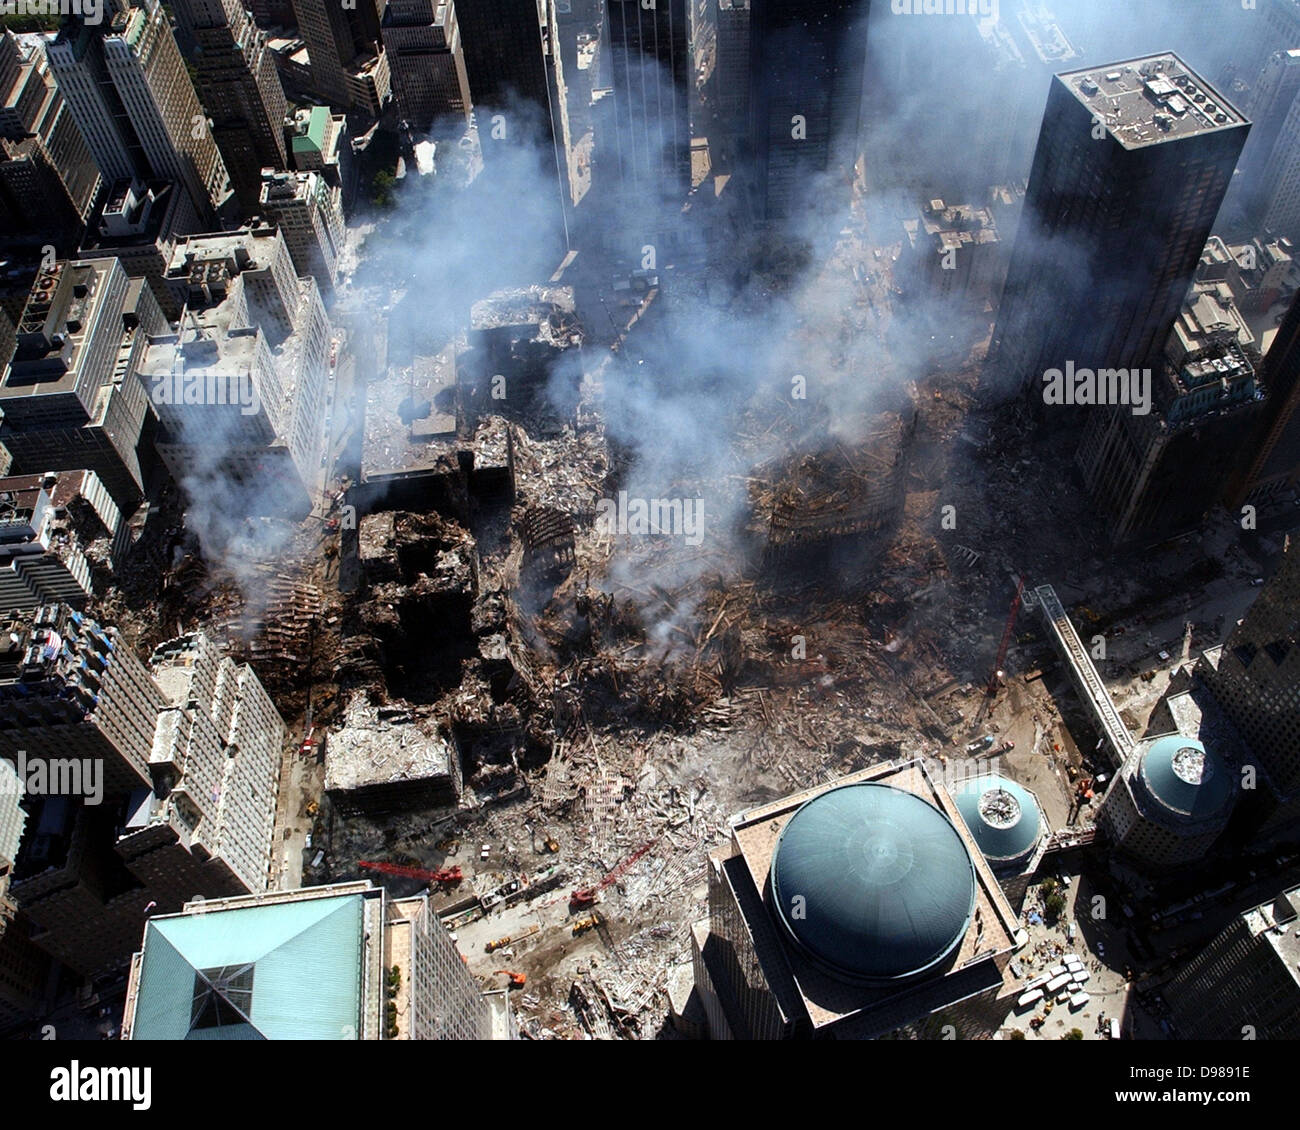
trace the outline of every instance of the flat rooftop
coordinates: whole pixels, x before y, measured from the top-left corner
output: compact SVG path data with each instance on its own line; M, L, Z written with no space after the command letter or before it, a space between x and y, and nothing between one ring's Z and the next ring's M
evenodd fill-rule
M1263 933L1289 975L1300 984L1300 887L1295 887L1279 895L1277 899L1246 912L1244 916L1248 928L1256 935Z
M1167 142L1238 128L1248 124L1244 116L1220 92L1171 52L1167 52L1063 73L1056 76L1077 99L1105 124L1109 134L1127 149L1137 149Z
M385 367L382 378L367 383L362 465L362 481L445 467L446 458L454 453L457 424L456 403L456 344L453 340L436 353L414 355L409 365Z
M348 705L342 725L329 731L326 752L326 791L343 791L377 785L388 785L450 776L453 751L439 733L433 720L416 714L409 708L394 705L381 707L369 703L362 694L356 694Z

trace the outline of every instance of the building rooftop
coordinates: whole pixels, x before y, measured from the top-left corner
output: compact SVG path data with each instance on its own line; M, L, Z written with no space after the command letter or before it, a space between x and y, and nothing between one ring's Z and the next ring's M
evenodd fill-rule
M1220 815L1232 801L1235 790L1232 776L1227 764L1217 753L1210 750L1199 740L1171 733L1155 739L1142 755L1140 768L1141 778L1149 793L1164 806L1177 814L1196 820L1208 819Z
M1256 935L1263 933L1280 960L1293 979L1300 983L1300 886L1280 893L1277 898L1245 913L1244 917L1247 927Z
M324 106L314 106L302 116L306 117L305 129L295 134L292 140L292 149L293 153L312 152L322 152L325 142L325 135L330 119L330 109Z
M1001 975L990 960L1015 949L1018 923L987 862L982 858L951 797L936 785L919 760L899 765L884 764L853 774L832 785L822 785L745 812L732 821L733 856L723 864L738 897L770 983L787 1015L801 1007L815 1028L844 1025L864 1038L890 1031L921 1016L1001 983ZM973 869L974 903L969 915L973 924L963 932L944 969L912 981L869 984L828 973L824 965L808 959L803 949L781 940L787 929L778 923L771 899L769 876L784 827L805 804L822 794L862 782L877 782L911 794L930 806L959 839L965 853L944 850L937 858L948 858ZM916 824L938 830L938 825L922 816Z
M940 811L912 793L882 783L866 782L835 788L806 802L784 823L771 864L771 904L795 943L832 974L869 983L913 978L941 965L963 941L973 913L976 886L972 861L960 834Z
M995 773L965 781L953 791L953 797L966 824L984 857L995 864L1021 859L1029 855L1038 844L1044 826L1040 807L1034 795L1016 782Z
M411 709L394 705L382 708L371 704L360 693L349 702L341 725L330 731L326 748L326 791L345 790L449 776L454 752L440 734L434 721L414 714Z
M1106 125L1109 134L1128 150L1246 126L1246 119L1228 100L1171 51L1091 68L1068 72L1055 76L1075 97Z
M77 262L60 261L38 273L17 326L17 346L13 359L0 382L0 399L69 393L76 390L86 344L102 316L109 272L102 267L112 260ZM120 322L115 328L120 335Z
M143 1040L336 1039L356 1038L361 1025L362 962L366 941L363 894L354 894L226 908L152 918L145 928L131 1038Z

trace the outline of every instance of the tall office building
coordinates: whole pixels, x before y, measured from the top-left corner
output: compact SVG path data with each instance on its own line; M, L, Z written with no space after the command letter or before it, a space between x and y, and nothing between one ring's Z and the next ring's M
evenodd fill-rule
M689 102L692 79L688 43L688 18L686 0L662 0L647 8L638 0L607 0L606 14L607 50L613 95L613 118L609 137L602 142L603 158L611 167L611 185L631 207L651 212L680 206L691 186Z
M1221 710L1247 745L1259 769L1260 782L1245 797L1256 835L1261 839L1300 827L1300 545L1289 544L1277 571L1221 647L1206 652L1198 664L1197 671Z
M825 187L817 182L823 176L850 183L862 124L869 0L752 0L749 21L751 61L750 145L753 164L753 197L756 216L762 221L785 220L802 203L824 195Z
M336 108L351 108L377 117L392 93L388 62L383 51L381 29L381 5L375 0L358 0L346 6L335 0L295 0L299 31L307 45L313 90Z
M1300 164L1288 150L1294 143L1300 117L1291 116L1300 92L1300 42L1289 49L1273 52L1258 78L1251 82L1241 81L1234 84L1232 91L1235 102L1253 127L1241 154L1233 197L1236 204L1234 218L1244 232L1262 231L1273 201L1286 195L1288 183L1297 176L1288 167L1292 164Z
M135 375L150 332L160 332L166 322L144 279L130 279L115 258L58 262L39 272L17 327L17 348L0 381L0 439L13 457L13 474L93 469L118 505L131 510L142 496L152 460L152 439L157 417Z
M1108 518L1111 539L1119 545L1139 538L1155 541L1194 528L1223 497L1223 478L1195 473L1200 467L1232 468L1240 459L1244 441L1265 408L1251 355L1255 339L1234 302L1228 282L1197 282L1188 294L1160 363L1149 370L1149 399L1145 406L1132 403L1131 386L1127 404L1100 403L1090 406L1075 460L1093 502Z
M548 78L548 58L555 45L550 41L550 30L541 20L537 0L462 0L458 13L471 96L480 115L479 132L485 159L490 161L494 150L503 142L508 145L514 140L511 127L550 149L553 145L553 126ZM492 116L505 114L504 129L491 133ZM522 113L528 116L526 123L510 122L510 117Z
M1172 732L1138 744L1114 777L1103 798L1097 816L1098 826L1112 848L1135 860L1146 870L1158 870L1190 865L1204 858L1226 827L1237 792L1235 769L1217 751L1198 740Z
M265 168L262 174L262 184L259 204L262 215L278 224L298 275L313 277L323 292L332 289L337 277L337 263L345 235L340 189L328 183L322 174L314 172L279 172Z
M1300 886L1278 894L1277 898L1240 914L1207 945L1198 950L1162 990L1179 1038L1198 1040L1294 1040L1300 1037Z
M27 924L17 919L18 909L9 896L9 887L28 816L22 805L25 784L8 761L0 757L0 1036L35 1017L41 1007L49 971L49 957L31 942Z
M241 0L178 0L175 8L177 19L197 44L193 60L198 91L234 188L246 212L256 208L263 167L287 168L284 126L287 104L265 32L256 26Z
M78 972L88 976L124 964L138 942L140 923L151 909L166 914L196 896L223 896L267 889L285 726L251 669L224 658L206 637L195 633L160 646L147 669L118 634L61 605L48 605L6 621L0 663L0 755L18 765L47 764L49 785L29 799L32 813L16 860L11 891L23 918L34 926L33 943Z
M53 244L65 253L74 251L99 195L102 179L85 141L51 75L45 52L46 37L37 34L17 37L6 30L0 33L0 236L10 243Z
M262 227L188 238L178 244L164 282L175 289L186 310L175 327L153 335L138 374L157 407L159 422L158 453L179 483L199 502L221 496L219 519L232 507L246 514L282 514L309 510L321 477L330 331L328 319L315 279L297 276L287 244L276 228ZM187 388L212 390L196 396L185 394Z
M392 80L392 86L400 117L416 135L426 132L437 122L449 120L462 129L469 120L472 104L456 8L450 0L391 0L384 12L382 34Z
M1300 294L1296 295L1264 359L1262 378L1267 394L1267 400L1254 435L1244 448L1244 460L1231 489L1228 501L1236 508L1245 503L1266 501L1300 484L1300 406Z
M119 533L124 533L120 512L93 471L83 471L0 477L0 615L52 602L64 602L81 609L93 592L96 576L110 573Z
M135 175L177 182L185 187L200 215L210 221L230 197L229 176L163 9L157 0L128 0L97 25L89 25L74 17L68 21L48 50L51 67L103 175L111 181Z
M750 102L750 0L716 0L716 57L713 74L714 101L725 137L732 143L742 140L747 134Z
M731 821L731 843L710 858L708 919L692 927L695 980L713 1039L871 1039L894 1032L929 1033L948 1023L963 1037L989 1032L1007 1011L996 1003L1004 993L1006 967L1016 946L1017 918L952 798L918 761L876 767L742 813Z
M477 1040L510 1037L513 1028L505 992L485 993L467 968L425 895L393 900L383 889L362 881L188 904L180 913L152 917L144 929L143 945L131 963L121 1038L137 1040L235 1039L296 1040Z
M1043 373L1072 361L1077 368L1156 368L1188 289L1250 126L1239 112L1175 55L1166 53L1063 74L1053 80L1031 172L1027 196L990 351L990 370L998 393L1029 392L1040 401Z

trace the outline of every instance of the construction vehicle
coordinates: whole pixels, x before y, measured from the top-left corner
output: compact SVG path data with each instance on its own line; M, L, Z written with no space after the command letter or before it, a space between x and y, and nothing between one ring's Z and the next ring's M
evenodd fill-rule
M589 916L580 919L574 922L572 929L573 936L577 937L599 926L603 920L599 912L596 912Z
M459 884L464 878L460 866L434 870L384 862L361 860L359 866L366 869L408 878L421 879L433 884L447 886Z
M315 816L319 810L319 801L313 800L306 805L306 813L310 816Z
M540 926L534 925L519 933L512 935L507 935L489 942L485 946L485 952L491 953L514 942L520 941L531 936L539 931Z
M617 865L596 884L589 888L573 890L570 900L570 912L594 904L600 892L616 881L623 873L650 850L657 842L657 836L654 840L648 841Z
M559 852L560 848L559 842L555 838L550 832L544 832L544 845L548 853L554 854Z
M501 969L494 972L498 974L505 974L509 979L510 983L509 988L511 989L522 988L526 983L527 979L526 974L505 969Z

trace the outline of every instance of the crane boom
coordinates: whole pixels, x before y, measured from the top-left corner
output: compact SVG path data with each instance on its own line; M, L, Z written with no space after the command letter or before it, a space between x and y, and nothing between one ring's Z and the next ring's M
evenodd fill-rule
M1023 577L1018 577L1017 589L1011 605L1008 617L998 651L994 669L991 675L988 686L988 692L990 696L996 693L997 686L1001 676L1009 645L1021 603L1024 586Z
M571 905L584 905L593 902L597 894L613 883L657 843L658 837L642 845L617 865L592 887L575 890L571 896Z
M447 869L431 870L379 861L360 860L359 867L403 877L418 879L436 883L453 883L463 880L462 870L458 865Z

